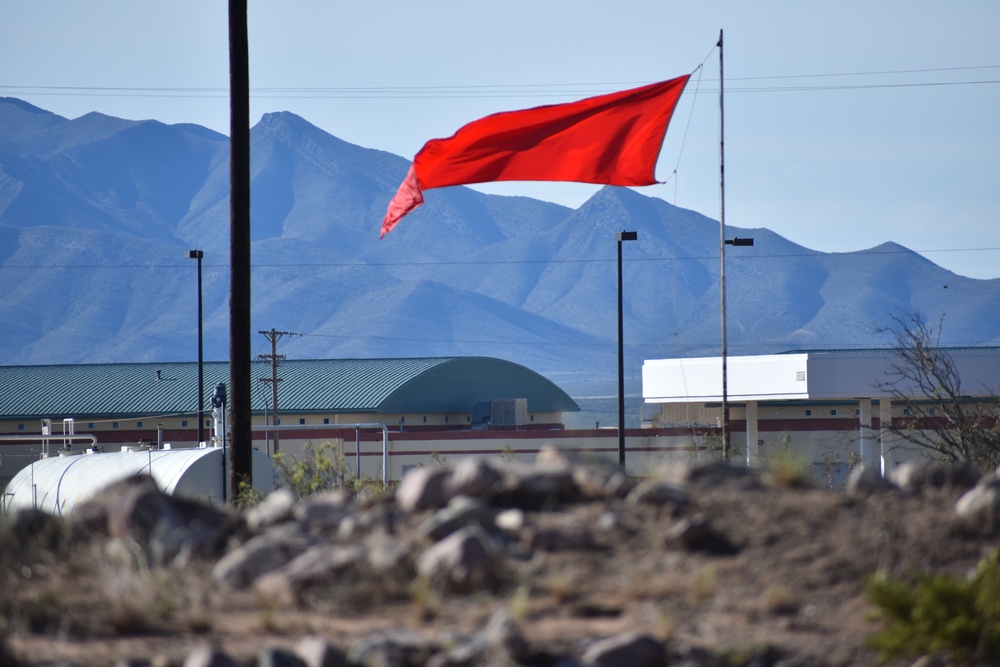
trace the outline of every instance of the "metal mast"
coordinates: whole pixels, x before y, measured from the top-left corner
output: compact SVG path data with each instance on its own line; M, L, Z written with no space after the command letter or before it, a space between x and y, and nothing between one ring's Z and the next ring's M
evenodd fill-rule
M726 244L725 233L725 197L724 138L724 93L723 48L723 31L721 28L717 45L719 49L719 69L720 73L719 98L720 202L720 293L721 321L722 411L722 452L723 460L728 460L729 454L730 413L728 400L727 375L727 342L725 248Z

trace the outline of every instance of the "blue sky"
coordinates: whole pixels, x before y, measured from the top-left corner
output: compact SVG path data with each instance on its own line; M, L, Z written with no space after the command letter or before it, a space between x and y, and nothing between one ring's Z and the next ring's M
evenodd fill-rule
M656 173L668 183L639 190L718 219L718 33L725 30L726 223L738 227L766 227L806 247L826 252L850 252L894 240L957 274L978 278L1000 278L1000 1L844 0L837 2L677 2L645 0L514 0L486 3L457 0L334 2L327 0L249 0L251 124L268 112L288 110L348 142L410 157L431 137L448 136L467 121L498 111L561 102L669 78L698 69L677 109ZM0 95L16 97L72 119L93 110L124 118L197 123L228 134L228 55L226 1L34 0L0 6ZM525 195L577 207L597 186L542 183L506 183L476 187L486 192Z

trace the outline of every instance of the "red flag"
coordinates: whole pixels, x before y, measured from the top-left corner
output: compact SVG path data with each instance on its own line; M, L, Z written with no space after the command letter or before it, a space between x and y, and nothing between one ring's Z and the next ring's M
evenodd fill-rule
M423 203L422 190L455 185L514 180L537 181L564 181L627 186L650 185L656 183L654 172L662 142L674 109L689 77L685 76L633 89L589 98L575 102L493 114L465 125L449 138L429 140L416 156L406 178L390 204L381 229L382 238L408 213Z

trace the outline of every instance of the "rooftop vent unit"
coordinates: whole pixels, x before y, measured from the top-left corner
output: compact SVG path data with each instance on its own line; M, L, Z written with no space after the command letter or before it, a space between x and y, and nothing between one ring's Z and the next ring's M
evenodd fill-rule
M526 425L528 421L527 398L501 398L475 404L472 411L472 423L474 429L486 427L520 427Z

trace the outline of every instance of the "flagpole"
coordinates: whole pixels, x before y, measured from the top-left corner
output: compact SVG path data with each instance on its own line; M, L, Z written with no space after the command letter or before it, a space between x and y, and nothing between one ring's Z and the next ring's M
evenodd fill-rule
M723 31L721 28L717 45L719 49L719 86L720 92L719 101L720 199L720 288L721 322L722 408L722 455L724 462L729 460L729 446L730 414L728 398L727 377L727 347L725 253L725 180L724 157L724 91L723 48Z

